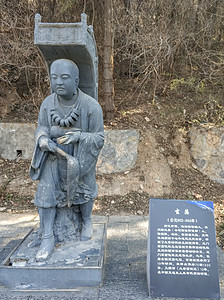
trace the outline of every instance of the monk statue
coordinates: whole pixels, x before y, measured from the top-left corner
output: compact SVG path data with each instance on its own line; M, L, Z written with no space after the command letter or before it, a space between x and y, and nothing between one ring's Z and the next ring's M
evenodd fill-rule
M55 243L54 225L57 212L64 208L68 209L72 214L74 219L79 221L79 239L82 241L88 241L93 236L93 231L91 215L94 201L98 192L95 175L95 170L97 159L104 142L103 116L101 107L95 99L84 93L78 88L79 80L79 70L76 64L72 61L65 59L58 59L51 64L50 71L50 75L51 85L53 93L44 100L40 108L37 129L35 135L35 147L30 170L30 175L33 180L39 180L34 202L38 209L40 221L40 226L38 237L30 243L29 247L39 246L36 256L37 262L47 260L53 251Z

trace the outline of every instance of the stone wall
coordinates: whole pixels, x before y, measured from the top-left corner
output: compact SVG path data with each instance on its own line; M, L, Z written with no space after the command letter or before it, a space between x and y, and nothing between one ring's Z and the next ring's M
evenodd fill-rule
M33 151L34 143L34 133L36 128L36 124L26 123L0 123L0 154L2 158L11 160L15 159L19 156L23 159L31 159Z
M126 172L133 168L137 159L137 155L139 139L139 133L135 130L105 130L105 143L98 160L97 169L97 173L102 174L109 174L119 172ZM0 123L0 154L2 158L12 160L17 158L18 156L22 159L30 159L32 158L34 143L34 133L36 128L36 124L18 123Z
M203 126L192 128L189 134L189 139L190 143L187 142L186 134L180 130L177 131L170 142L176 155L167 152L159 142L158 134L168 141L167 133L161 131L158 133L157 129L153 128L148 129L141 133L136 130L105 130L105 144L101 152L97 166L97 182L99 186L99 196L108 195L124 195L132 191L143 192L147 192L151 197L155 196L157 197L170 194L172 191L172 168L178 168L185 169L192 168L192 165L213 180L223 184L224 182L224 128L211 128ZM0 124L0 154L3 158L10 159L16 159L19 155L21 159L31 159L33 150L35 124ZM36 188L37 182L31 182L27 171L19 177L12 180L7 186L7 192L14 192L16 187L20 195L34 195ZM0 185L5 182L4 174L0 175Z
M138 130L105 130L105 144L100 155L97 166L97 181L99 188L98 196L109 195L124 195L132 191L142 192L146 192L152 195L162 196L164 193L169 194L172 181L170 167L167 160L161 152L155 137L156 133L153 128L140 134ZM35 124L0 124L0 139L5 141L1 145L0 150L0 154L3 158L10 159L16 159L18 156L18 149L21 154L20 159L31 159L33 151ZM7 191L12 192L16 190L21 196L33 195L35 194L37 182L32 182L27 172L10 181L7 186ZM0 187L4 180L4 173L0 177Z

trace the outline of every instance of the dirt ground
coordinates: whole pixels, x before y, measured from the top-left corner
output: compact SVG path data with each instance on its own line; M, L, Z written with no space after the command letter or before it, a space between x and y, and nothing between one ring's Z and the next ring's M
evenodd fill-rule
M187 132L192 124L198 124L201 122L215 122L217 115L224 113L222 107L212 100L207 94L193 93L192 90L182 88L182 90L173 92L169 90L169 86L164 85L162 89L155 95L151 89L143 89L139 93L135 88L137 84L132 81L127 81L125 88L122 82L116 82L116 95L115 104L116 108L115 119L109 122L105 122L105 129L126 129L135 128L139 130L142 137L147 129L154 130L156 139L159 146L162 150L165 157L170 157L178 159L180 154L177 148L174 144L175 137L175 133L179 128L185 132L185 143L188 144ZM180 165L175 165L171 167L172 184L170 193L166 193L160 198L169 199L205 200L214 202L215 210L215 220L218 244L224 248L224 198L223 185L214 182L210 180L191 165L194 165L192 160L185 168L184 164ZM24 210L31 210L35 209L33 203L33 184L29 178L29 166L30 162L19 159L11 161L0 158L0 211L11 211L15 213ZM95 200L94 209L94 213L102 215L125 214L148 215L149 198L158 196L141 191L139 192L131 192L125 195L119 196L107 196L99 197ZM31 116L29 107L29 114L21 113L21 110L10 110L10 113L5 115L0 121L14 121L16 116L16 121L36 121L38 112L37 109ZM147 149L139 149L139 154L142 155L148 151ZM26 196L22 196L19 192L23 188L26 192ZM216 91L217 99L220 91ZM141 175L144 180L144 174Z

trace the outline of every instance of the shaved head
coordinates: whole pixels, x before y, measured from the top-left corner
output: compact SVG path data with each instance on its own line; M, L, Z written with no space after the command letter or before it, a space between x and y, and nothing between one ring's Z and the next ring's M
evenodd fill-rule
M70 100L71 100L74 95L76 95L78 89L79 81L79 70L77 66L73 61L65 59L59 59L55 61L51 65L50 69L50 73L51 85L53 92L54 92L59 96L65 99Z
M67 66L69 66L70 67L72 71L74 76L77 77L79 77L79 70L77 66L72 60L66 59L58 59L54 61L51 65L50 70L56 65L62 65L66 67Z

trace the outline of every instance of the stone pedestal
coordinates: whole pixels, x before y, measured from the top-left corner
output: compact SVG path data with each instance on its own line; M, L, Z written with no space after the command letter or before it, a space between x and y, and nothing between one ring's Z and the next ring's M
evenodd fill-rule
M26 290L67 289L67 290L82 286L86 287L95 286L100 286L102 282L103 276L106 236L106 224L93 224L94 231L93 238L89 241L84 242L78 241L73 241L65 243L59 243L55 245L54 251L50 258L45 262L36 262L35 257L38 247L29 249L27 245L32 241L35 231L34 231L27 236L22 243L3 263L0 267L0 280L1 284L9 288L20 290Z

